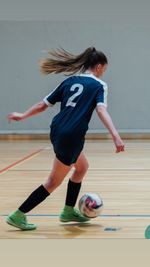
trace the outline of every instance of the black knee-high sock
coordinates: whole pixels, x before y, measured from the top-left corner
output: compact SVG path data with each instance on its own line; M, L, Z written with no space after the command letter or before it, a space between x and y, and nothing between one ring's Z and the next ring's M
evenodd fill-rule
M39 204L51 194L45 189L43 185L40 186L34 191L29 196L23 203L19 208L20 211L24 213L26 213L33 209L35 207Z
M76 203L79 193L81 186L81 181L80 183L76 183L70 180L69 179L68 185L66 198L65 205L74 207Z

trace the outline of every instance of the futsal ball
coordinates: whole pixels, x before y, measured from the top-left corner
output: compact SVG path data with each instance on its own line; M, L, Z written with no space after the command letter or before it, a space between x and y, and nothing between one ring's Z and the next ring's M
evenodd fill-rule
M98 216L99 216L102 211L103 206L103 202L101 198L97 194L93 193L87 193L83 195L80 199L78 204L80 212L85 216L90 218L94 218Z

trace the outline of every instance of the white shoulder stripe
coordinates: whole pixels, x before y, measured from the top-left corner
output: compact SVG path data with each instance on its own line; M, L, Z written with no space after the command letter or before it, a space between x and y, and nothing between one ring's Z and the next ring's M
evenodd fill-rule
M95 76L93 73L86 72L84 73L80 73L79 76L88 77L95 79L97 81L104 86L107 87L107 86L106 82L103 81Z
M107 107L107 101L108 89L107 85L105 85L103 86L104 92L104 103Z
M104 91L104 103L97 103L101 105L102 105L102 104L106 106L107 108L107 102L108 88L107 83L96 77L93 73L85 72L83 74L82 72L79 76L89 77L94 79L100 83L103 87Z

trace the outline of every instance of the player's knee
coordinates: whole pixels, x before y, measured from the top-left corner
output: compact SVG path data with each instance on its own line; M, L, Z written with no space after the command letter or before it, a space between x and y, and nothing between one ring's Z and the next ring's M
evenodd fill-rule
M75 170L78 174L83 175L86 173L89 167L89 165L87 161L85 164L83 164L81 168L76 168L76 170Z
M62 180L61 180L56 177L57 178L53 178L49 179L48 180L46 184L46 186L49 192L50 190L51 192L57 188L62 182Z
M86 173L89 167L89 163L87 161L83 166L83 172L85 172Z
M89 167L89 163L87 161L86 163L86 171L87 171Z

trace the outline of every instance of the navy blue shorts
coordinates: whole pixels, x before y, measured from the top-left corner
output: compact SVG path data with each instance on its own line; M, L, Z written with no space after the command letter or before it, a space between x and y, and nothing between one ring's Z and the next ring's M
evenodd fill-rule
M56 132L54 133L51 129L50 135L50 139L53 146L54 151L58 160L59 160L64 164L70 166L70 165L75 163L77 160L84 146L84 144L85 138L80 136L71 135L67 133L63 134L57 134Z

